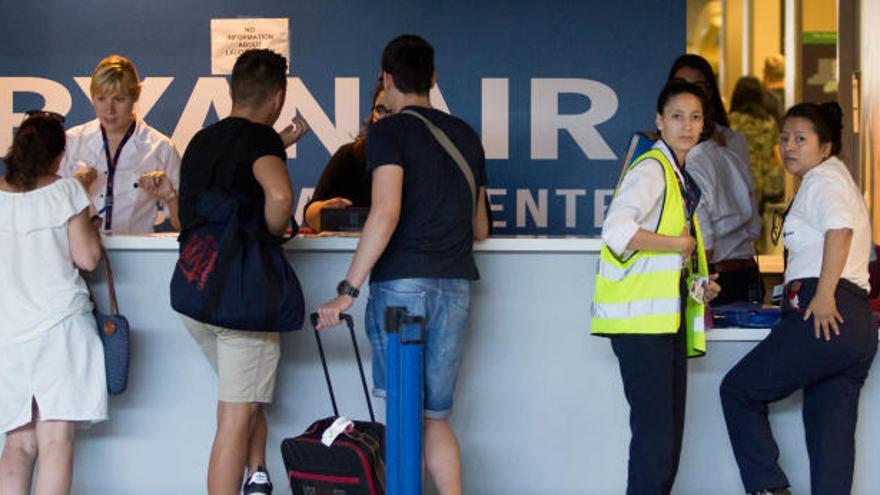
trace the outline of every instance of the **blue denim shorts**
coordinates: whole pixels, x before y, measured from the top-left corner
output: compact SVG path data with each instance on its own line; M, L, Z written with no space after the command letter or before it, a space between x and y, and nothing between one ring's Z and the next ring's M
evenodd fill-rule
M470 301L470 281L466 279L446 279L421 278L383 281L371 283L366 313L366 329L372 348L373 394L378 397L386 397L386 336L384 326L385 309L390 306L404 306L411 316L425 316L427 323L426 339L424 351L424 405L425 417L432 419L445 419L451 415L455 385L462 354L462 344L467 324Z

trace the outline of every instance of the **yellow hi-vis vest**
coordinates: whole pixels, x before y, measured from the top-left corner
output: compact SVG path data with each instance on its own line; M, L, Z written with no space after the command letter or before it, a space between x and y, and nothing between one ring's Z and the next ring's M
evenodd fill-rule
M619 259L604 243L600 255L592 308L591 333L595 335L644 334L669 334L678 332L680 324L682 257L679 252L638 251L626 260ZM645 159L653 158L662 165L666 185L663 207L656 233L670 236L680 236L686 225L686 209L673 165L660 150L652 149L637 158L625 173ZM687 296L686 319L688 357L700 356L705 354L704 305ZM696 241L695 254L698 267L686 266L688 288L693 278L708 275L708 269L699 225L695 214L692 218Z

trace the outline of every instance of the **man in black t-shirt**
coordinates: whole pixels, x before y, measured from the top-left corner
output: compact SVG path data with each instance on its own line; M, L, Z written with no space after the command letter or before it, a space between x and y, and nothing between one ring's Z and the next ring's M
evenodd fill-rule
M386 369L384 319L385 307L405 306L410 315L424 316L428 324L424 352L424 375L425 461L440 494L461 494L459 447L455 434L448 422L469 309L471 281L479 278L473 255L473 239L484 239L488 234L485 188L486 178L484 153L479 138L470 126L461 120L431 108L429 93L435 79L432 47L419 36L405 35L392 40L382 54L382 79L387 103L394 114L372 125L367 136L367 170L372 179L372 206L355 255L346 277L337 287L338 296L319 308L320 329L337 324L340 313L350 308L369 273L371 296L367 307L366 326L373 351L374 394L384 397ZM412 111L431 122L447 136L463 156L474 180L474 192L462 170L421 119L407 111Z
M276 122L285 100L287 66L285 58L268 50L249 50L237 58L231 80L232 109L230 116L202 130L193 137L184 154L181 167L180 194L180 220L185 230L196 217L195 209L201 195L209 189L218 178L212 171L234 169L234 188L243 195L257 199L254 204L263 211L240 212L243 217L263 216L265 229L275 235L283 235L290 222L292 191L286 165L286 148L301 138L309 130L306 122L299 117L279 135L271 126ZM260 332L222 328L181 315L184 325L201 347L218 376L217 428L208 469L208 494L239 493L243 474L247 473L243 494L268 495L273 490L265 467L267 424L262 404L271 403L280 353L279 333L270 329Z

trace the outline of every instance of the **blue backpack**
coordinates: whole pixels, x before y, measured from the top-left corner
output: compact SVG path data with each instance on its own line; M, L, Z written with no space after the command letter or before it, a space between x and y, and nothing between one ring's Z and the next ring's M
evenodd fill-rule
M291 238L272 235L264 228L263 209L258 199L240 193L233 188L235 167L233 163L225 167L220 166L221 151L214 163L209 188L197 197L195 208L195 218L183 227L179 239L179 257L170 285L171 303L174 310L201 322L236 330L286 332L301 329L304 319L304 302L300 283L284 256L282 244Z

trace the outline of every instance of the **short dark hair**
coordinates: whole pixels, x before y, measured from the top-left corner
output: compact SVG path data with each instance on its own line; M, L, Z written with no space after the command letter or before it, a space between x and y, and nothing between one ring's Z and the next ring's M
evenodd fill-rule
M262 104L278 89L286 90L287 80L287 63L286 58L268 49L252 49L241 54L236 61L233 68L231 80L231 94L234 105L253 106Z
M709 94L707 95L712 108L712 114L714 123L729 127L729 120L719 92L717 80L711 66L707 60L700 56L695 54L686 54L677 58L673 64L670 70L667 78L667 82L671 81L676 78L676 74L680 68L687 67L699 71L703 76L706 82L706 90Z
M44 113L39 113L24 120L16 132L4 160L6 167L6 180L12 186L26 191L34 188L39 177L53 172L54 160L59 157L65 148L66 139L63 125L61 120Z
M434 51L431 45L424 39L416 35L401 35L388 43L383 51L381 63L382 70L392 76L395 86L402 92L423 95L428 94L432 85L434 70Z
M809 120L818 136L820 144L831 143L831 155L836 156L841 152L843 120L842 109L836 101L831 101L822 104L810 103L801 103L792 107L786 112L785 119L794 118L803 118Z
M712 109L705 91L701 87L696 84L679 79L673 79L664 86L659 95L657 101L657 113L662 115L665 107L669 100L673 97L682 94L690 94L695 96L700 100L703 111L703 129L700 136L700 141L707 139L714 133L715 125L712 116Z

